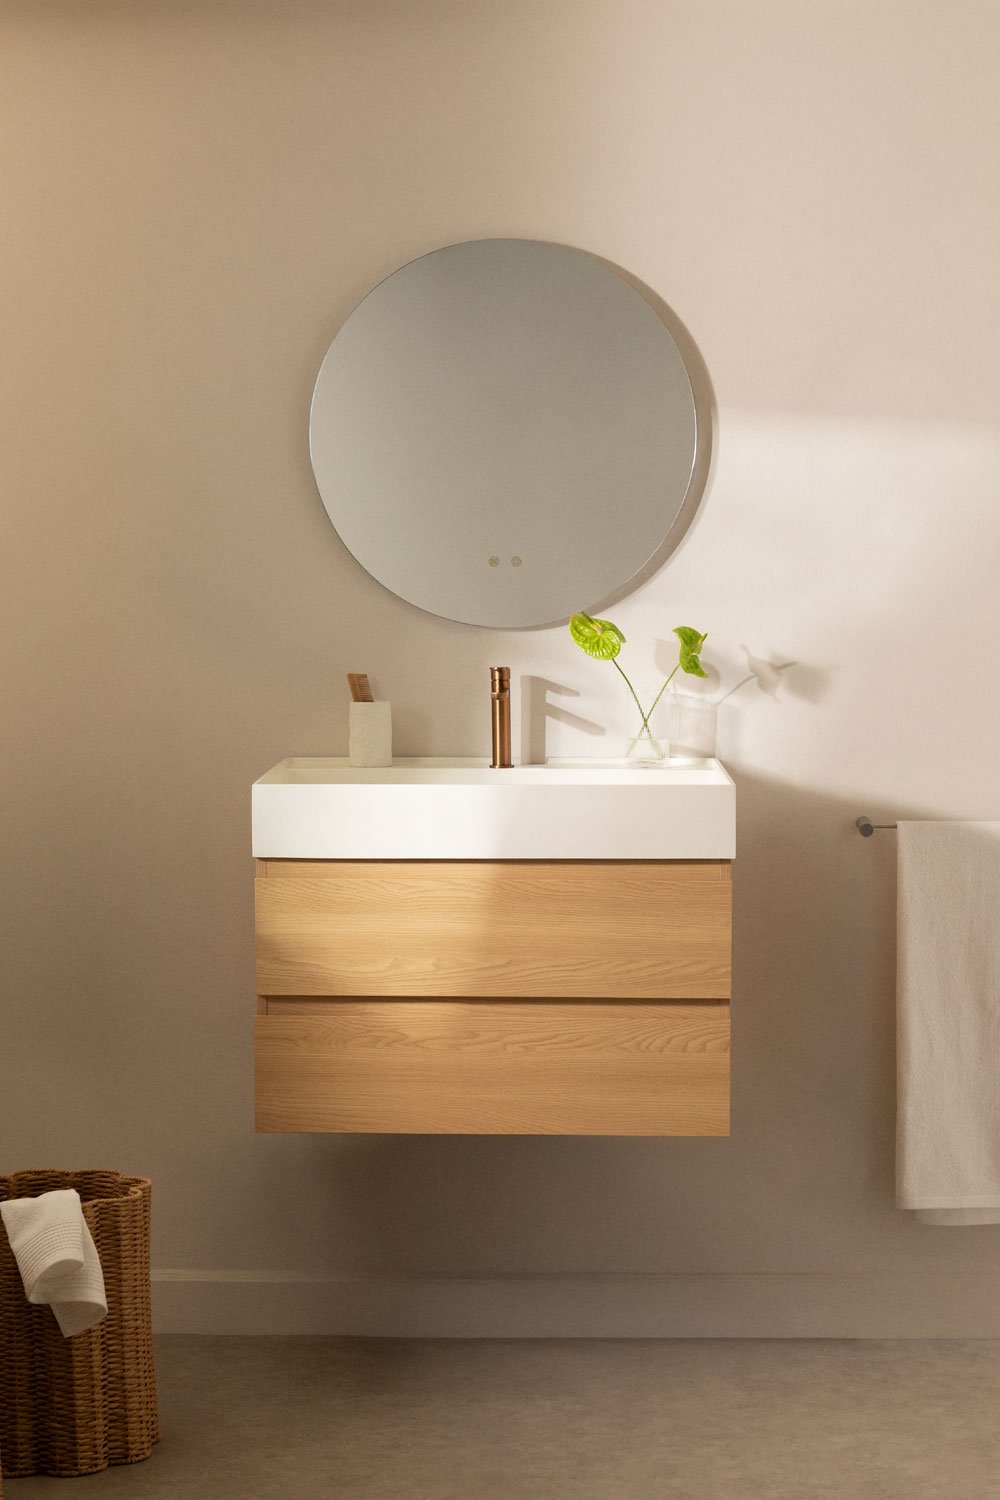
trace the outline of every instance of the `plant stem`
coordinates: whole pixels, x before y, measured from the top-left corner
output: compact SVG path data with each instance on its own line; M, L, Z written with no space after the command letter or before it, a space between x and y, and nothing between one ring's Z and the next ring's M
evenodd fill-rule
M679 661L665 680L651 706L647 718L651 718L653 713L663 694L666 689L679 668ZM646 726L648 729L648 722Z
M630 681L616 659L613 659L613 664L623 678L639 710L643 729L652 736L649 721L664 692L679 668L679 663L675 666L662 685L648 711L644 711L635 691Z
M619 664L616 658L612 658L612 663L623 678L633 698L640 713L643 727L648 731L649 728L647 716L644 711L635 691L629 679Z

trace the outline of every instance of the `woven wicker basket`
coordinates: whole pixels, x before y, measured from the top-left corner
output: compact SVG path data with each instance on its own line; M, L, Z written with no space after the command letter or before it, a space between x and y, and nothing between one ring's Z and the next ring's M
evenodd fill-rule
M151 1181L110 1171L40 1170L0 1176L0 1200L36 1196L55 1189L76 1188L102 1264L109 1314L101 1323L69 1340L63 1337L50 1307L29 1305L6 1234L0 1225L0 1452L3 1474L10 1477L34 1474L79 1475L146 1459L159 1436L152 1344L149 1265Z

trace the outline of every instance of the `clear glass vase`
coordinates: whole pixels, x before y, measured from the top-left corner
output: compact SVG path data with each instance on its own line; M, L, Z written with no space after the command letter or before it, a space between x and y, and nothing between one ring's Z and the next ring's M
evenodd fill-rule
M627 757L633 764L645 766L657 766L665 764L668 758L668 743L656 737L649 726L640 722L639 732L629 743Z

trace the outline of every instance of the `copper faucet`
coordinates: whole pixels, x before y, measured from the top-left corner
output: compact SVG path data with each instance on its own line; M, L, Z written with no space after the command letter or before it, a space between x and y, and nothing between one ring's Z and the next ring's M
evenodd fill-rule
M491 667L492 746L491 768L508 768L512 767L511 746L510 691L510 670L506 667Z

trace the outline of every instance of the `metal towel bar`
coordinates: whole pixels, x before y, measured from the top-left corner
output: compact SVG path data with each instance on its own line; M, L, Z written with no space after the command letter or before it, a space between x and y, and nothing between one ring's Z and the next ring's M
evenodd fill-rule
M856 826L862 837L870 837L877 829L894 830L899 826L896 823L874 824L867 816L861 815L856 820Z

